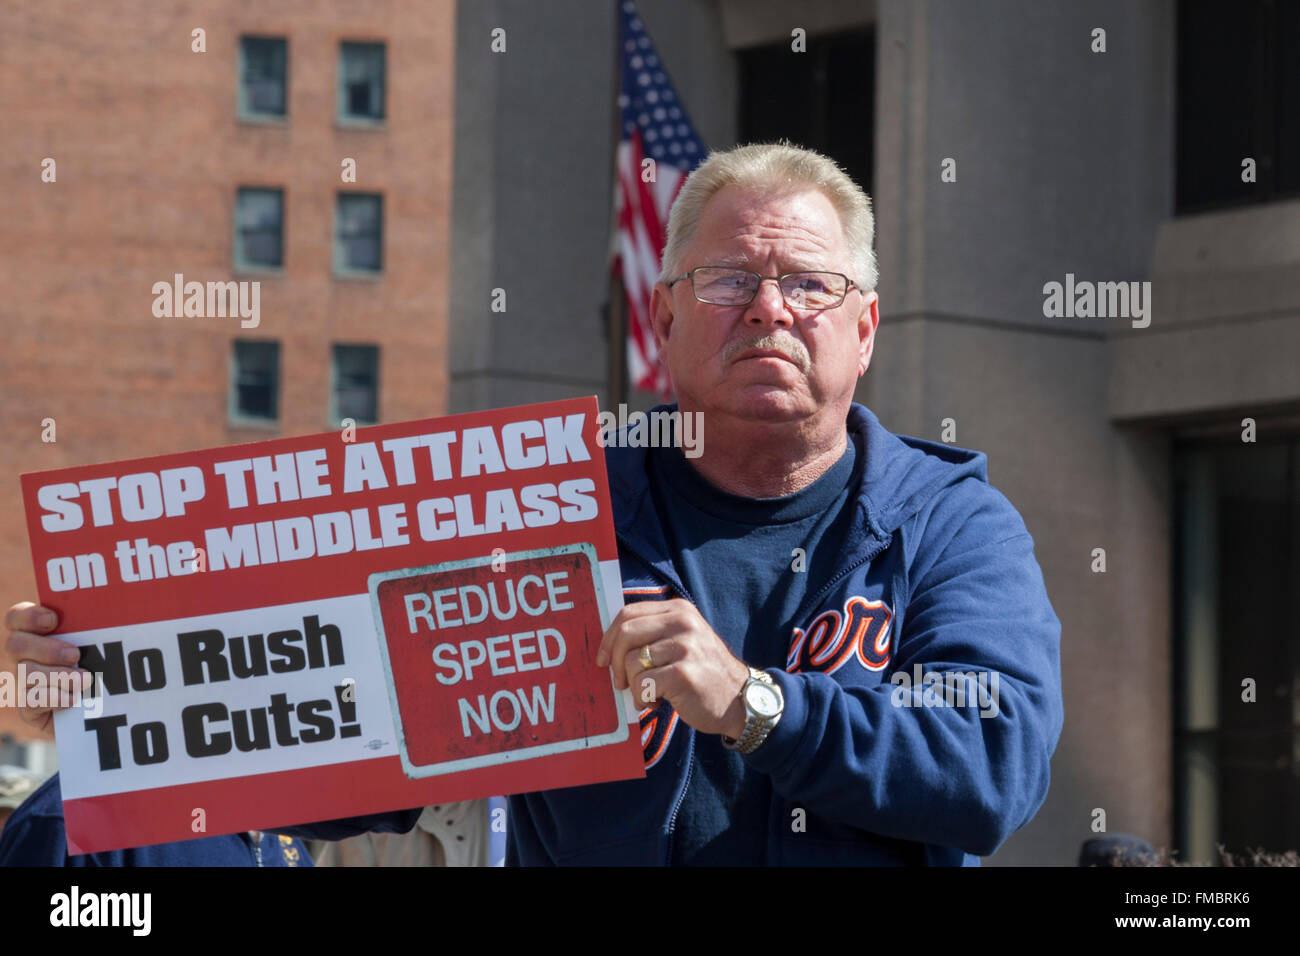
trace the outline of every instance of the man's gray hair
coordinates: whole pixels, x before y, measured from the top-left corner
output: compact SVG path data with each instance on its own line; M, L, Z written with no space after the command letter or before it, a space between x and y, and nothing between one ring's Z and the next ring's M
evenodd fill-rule
M876 258L873 248L874 220L870 197L831 159L815 151L782 142L773 144L752 144L710 153L707 159L688 176L671 209L660 281L668 281L680 273L685 251L694 238L704 206L721 189L729 185L784 193L802 187L813 187L822 191L836 208L842 223L845 241L852 257L854 273L851 278L868 290L874 289L878 278Z

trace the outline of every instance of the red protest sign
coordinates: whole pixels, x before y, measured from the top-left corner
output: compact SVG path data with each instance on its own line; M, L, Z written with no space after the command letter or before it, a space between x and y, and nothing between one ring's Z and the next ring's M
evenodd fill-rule
M600 591L590 546L579 545L420 570L375 575L370 588L379 612L406 773L421 777L614 742L625 739L628 730L605 672L590 667L603 634Z
M59 636L83 647L83 666L97 674L97 694L55 717L69 852L84 853L459 800L640 776L644 773L635 705L593 661L601 634L623 602L594 397L326 434L24 475L23 492L41 601L61 615Z

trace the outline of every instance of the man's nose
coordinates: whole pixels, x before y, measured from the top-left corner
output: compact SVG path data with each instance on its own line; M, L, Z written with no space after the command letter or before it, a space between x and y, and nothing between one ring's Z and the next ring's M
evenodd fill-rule
M792 324L792 319L783 296L778 279L771 277L761 279L754 298L748 307L745 317L747 321L757 321L763 323L781 323Z

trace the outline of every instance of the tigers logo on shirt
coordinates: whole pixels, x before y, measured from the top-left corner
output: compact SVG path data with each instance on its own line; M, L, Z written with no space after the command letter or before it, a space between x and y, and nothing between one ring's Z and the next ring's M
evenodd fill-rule
M892 610L882 601L870 601L860 596L853 596L846 601L841 610L829 609L819 614L806 629L794 627L785 670L790 673L807 672L834 673L851 660L856 660L867 671L878 672L887 668L892 656ZM679 720L679 715L667 700L661 700L656 707L642 709L639 714L642 745L646 769L653 767L662 759ZM667 586L624 588L625 603L668 598L671 592Z
M644 708L639 712L639 721L645 766L647 770L656 765L665 753L680 716L666 699L661 699L656 706ZM623 588L624 602L630 604L650 600L668 600L671 596L671 589L668 585Z
M885 670L892 656L892 610L883 602L855 596L848 599L841 610L829 609L818 615L806 629L794 628L786 665L787 672L793 673L810 671L832 674L853 659L867 670L875 672Z
M643 709L639 714L641 735L645 765L647 770L656 765L667 750L669 742L680 716L665 698L656 707Z

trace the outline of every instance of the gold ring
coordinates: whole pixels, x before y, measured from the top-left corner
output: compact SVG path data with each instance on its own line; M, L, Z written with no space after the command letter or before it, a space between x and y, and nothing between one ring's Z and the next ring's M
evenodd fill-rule
M643 645L640 650L638 658L644 669L650 669L654 667L649 645Z

